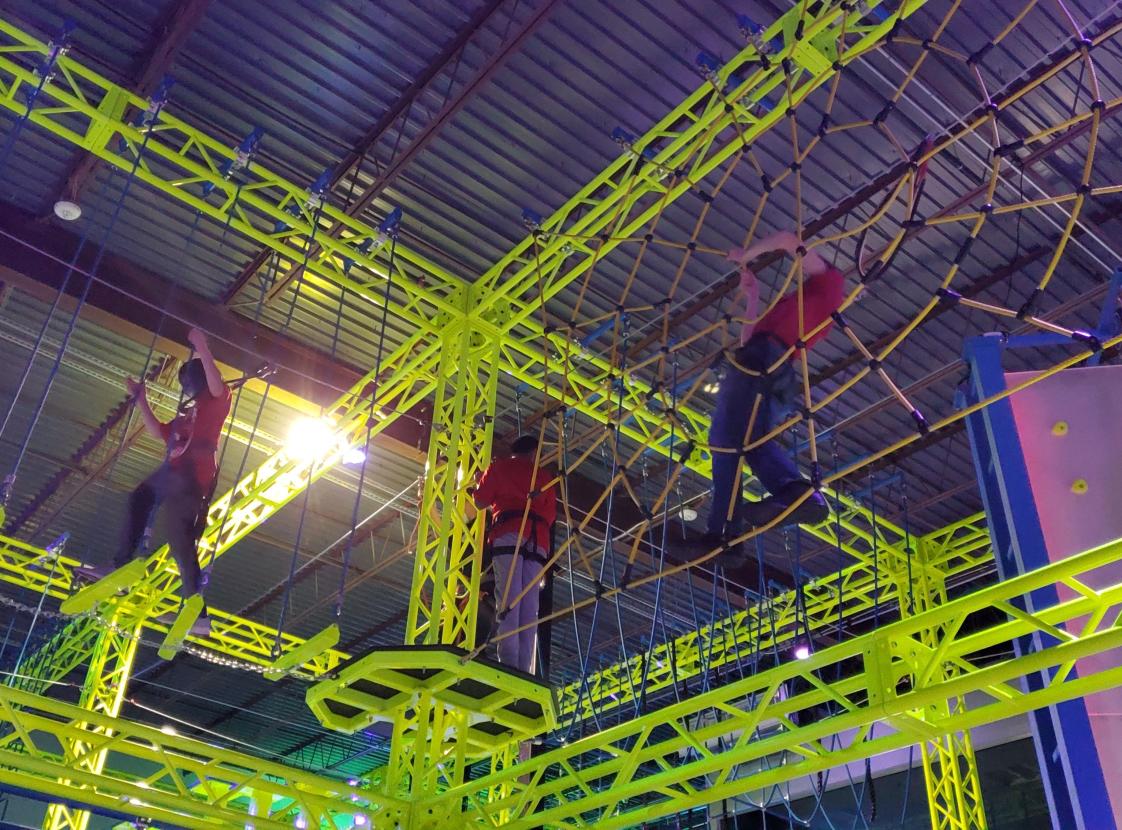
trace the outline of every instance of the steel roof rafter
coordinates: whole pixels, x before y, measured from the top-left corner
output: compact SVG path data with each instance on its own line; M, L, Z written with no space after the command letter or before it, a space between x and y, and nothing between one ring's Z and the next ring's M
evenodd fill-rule
M445 70L454 65L454 71L458 71L460 58L464 50L476 34L508 0L488 0L429 64L343 158L332 169L330 186L333 190L351 174L357 178L369 154L400 120L398 130L399 140L412 117L415 102ZM224 299L227 304L231 303L267 260L271 249L265 247L246 265L227 290ZM375 190L365 190L355 199L349 192L343 210L349 216L360 216L381 192L385 185ZM277 281L276 287L267 301L276 297L278 291L299 275L300 267L293 262L293 267ZM338 222L328 227L327 234L335 238L346 228ZM376 182L393 180L376 173ZM410 149L418 142L410 142Z

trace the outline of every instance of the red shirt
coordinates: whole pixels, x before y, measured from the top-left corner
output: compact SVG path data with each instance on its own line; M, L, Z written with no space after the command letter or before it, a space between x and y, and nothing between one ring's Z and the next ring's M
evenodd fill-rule
M478 508L491 510L493 518L504 512L512 515L493 522L488 538L492 540L504 535L517 534L522 526L522 539L529 539L532 526L536 528L535 538L538 549L547 553L550 548L550 529L556 518L556 487L552 487L531 497L532 492L549 483L554 477L553 471L545 468L534 469L533 455L519 455L495 459L481 477L472 499ZM540 518L535 524L531 522L532 517L527 515L524 527L521 520L529 498L530 512Z
M844 275L833 266L804 280L803 287L803 331L810 332L839 308L844 298ZM800 337L798 299L798 294L795 290L781 299L753 328L752 334L770 334L788 346L793 346ZM832 321L815 334L806 338L806 347L811 347L828 334L833 325Z
M213 397L205 389L196 400L170 422L161 424L160 432L168 447L170 465L174 468L192 467L196 480L204 492L208 491L217 474L217 449L223 426L230 410L231 398L230 392L227 387L221 396Z

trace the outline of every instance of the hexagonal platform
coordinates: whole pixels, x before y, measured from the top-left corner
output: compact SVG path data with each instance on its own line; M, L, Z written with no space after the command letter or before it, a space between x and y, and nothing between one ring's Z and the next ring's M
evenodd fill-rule
M397 713L410 710L421 692L427 692L447 708L469 712L468 750L483 756L511 743L549 731L557 723L554 691L532 676L487 659L467 659L467 651L449 646L419 646L415 647L378 648L350 660L337 671L335 678L319 682L308 690L305 700L324 726L349 734L380 721L393 721Z

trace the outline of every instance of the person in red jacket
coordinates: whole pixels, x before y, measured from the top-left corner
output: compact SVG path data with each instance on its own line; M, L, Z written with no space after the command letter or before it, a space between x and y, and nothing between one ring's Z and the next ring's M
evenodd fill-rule
M535 465L539 443L535 436L523 436L514 441L507 456L496 458L482 475L472 495L476 508L490 510L490 525L486 542L493 565L498 629L498 657L500 662L528 673L534 670L540 589L551 548L552 526L556 518L556 489L551 487L544 489L554 477L550 471Z
M727 358L710 424L709 440L712 451L712 501L707 527L701 543L711 548L741 534L744 522L761 526L775 518L811 489L792 458L774 439L744 451L743 447L767 434L802 403L800 375L792 361L801 359L797 348L791 359L777 366L776 362L793 347L811 348L827 334L832 326L831 318L844 300L844 276L813 250L806 250L794 232L779 232L746 249L732 249L727 257L740 267L740 289L744 299L745 322L738 347ZM748 265L756 256L775 251L802 255L803 280L801 298L797 289L779 300L762 318L752 324L759 313L759 284ZM790 523L815 524L829 516L825 499L814 491L787 516ZM753 505L740 504L739 457L771 495ZM803 340L803 333L813 332L824 321L826 326Z
M165 461L130 494L127 516L120 544L111 566L117 570L145 552L143 542L157 507L163 507L168 545L180 573L182 598L186 599L199 592L202 577L196 548L217 474L217 452L221 431L231 407L231 395L211 355L207 338L200 329L191 329L187 338L196 355L178 371L183 400L175 417L170 423L159 420L151 408L144 383L128 378L126 386L139 411L146 430L166 444ZM205 608L191 629L197 637L209 633L210 621ZM88 577L99 579L108 574L108 567L87 565L79 570Z

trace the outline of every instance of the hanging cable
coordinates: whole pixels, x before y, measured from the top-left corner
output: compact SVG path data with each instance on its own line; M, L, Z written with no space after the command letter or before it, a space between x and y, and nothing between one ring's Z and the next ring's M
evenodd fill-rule
M88 241L91 232L94 228L94 223L88 221L85 226L67 266L62 279L40 327L13 393L0 424L0 436L3 436L10 422L19 399L30 376L36 359L40 355L42 345L62 299L65 295L71 278L75 273L79 273L77 266L78 260ZM108 175L104 177L96 197L96 202L101 203L117 173L116 168L110 168ZM90 272L84 272L89 278Z
M391 298L396 260L395 256L400 224L400 211L391 225L383 223L382 232L387 234L390 241L386 281L383 293L383 303L373 376L369 395L370 399L364 434L363 453L356 496L352 510L350 529L342 557L342 562L337 596L333 610L333 616L337 622L342 616L346 587L346 580L350 565L350 560L369 460L372 429L377 417L376 404L380 386L389 305Z
M147 146L154 132L154 127L166 102L171 80L166 78L149 103L149 108L138 116L138 125L143 129L144 135L104 233L90 271L61 341L43 389L35 406L29 423L19 447L13 467L0 486L0 506L6 507L10 499L18 473L30 444L31 438L52 388L90 289L96 278L110 239L139 168L144 159Z
M17 656L13 673L19 673L21 667L34 631L42 611L48 592L44 590L40 592L35 611L31 619L25 636ZM48 558L52 564L45 583L49 584L53 581L57 571L58 563L70 535L69 533L64 533L45 548L42 556Z

